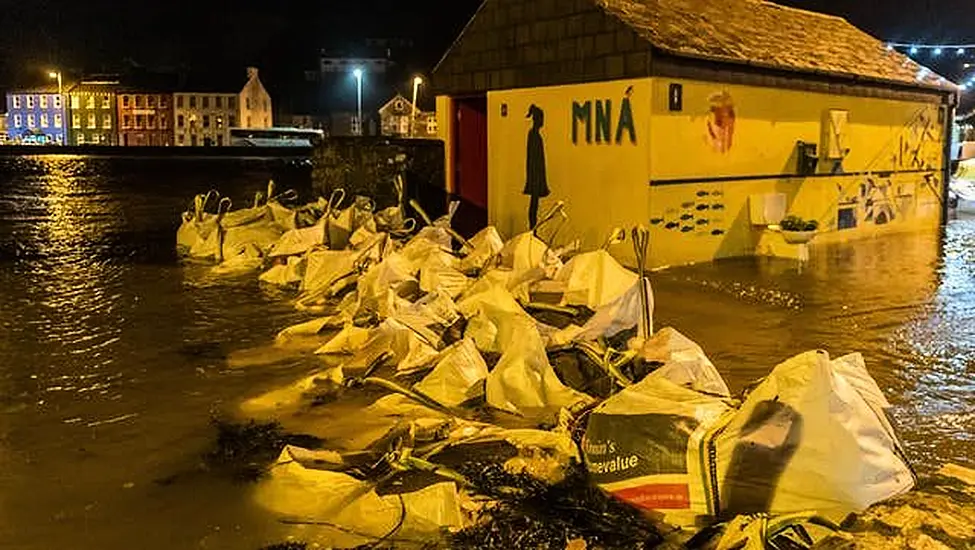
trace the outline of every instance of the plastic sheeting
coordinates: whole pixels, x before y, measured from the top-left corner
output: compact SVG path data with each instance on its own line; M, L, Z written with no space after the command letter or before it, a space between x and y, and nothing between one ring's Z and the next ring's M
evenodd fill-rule
M637 284L638 275L620 265L605 249L581 254L573 258L557 273L555 280L565 283L562 305L585 306L595 311L614 302Z
M574 341L588 341L595 340L601 337L611 337L624 331L636 327L643 331L642 308L640 294L641 290L639 281L636 281L623 295L606 305L597 309L595 313L574 337ZM654 308L652 288L648 280L644 280L648 297L651 322ZM652 324L646 328L646 333L651 334L653 330Z
M316 538L320 543L334 547L355 547L382 539L395 544L427 541L444 528L461 528L462 516L456 486L452 483L438 483L412 493L380 496L372 483L360 481L341 473L306 468L293 458L290 450L286 448L272 468L269 478L259 483L254 494L259 505L272 512L297 521L304 520L319 527Z
M414 386L415 390L431 398L438 403L450 407L455 407L479 395L482 388L481 382L488 376L488 368L483 358L471 339L465 339L443 351L437 358L435 367L423 380Z

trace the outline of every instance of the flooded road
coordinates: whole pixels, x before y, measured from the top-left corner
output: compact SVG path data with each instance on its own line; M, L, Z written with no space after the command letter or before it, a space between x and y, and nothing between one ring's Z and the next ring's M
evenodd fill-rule
M37 157L28 159L0 159L0 548L33 549L209 548L252 549L284 539L285 530L250 503L249 488L201 471L199 458L213 439L210 417L300 370L283 363L270 368L230 369L227 355L267 346L280 328L305 319L287 303L261 289L253 276L215 281L177 264L173 249L177 218L193 194L215 187L242 203L273 177L283 186L307 186L300 176L260 161L190 161ZM842 247L814 247L809 265L802 272L790 261L736 260L654 273L658 327L673 326L700 343L736 391L795 353L821 347L835 356L858 350L892 403L909 453L921 470L949 460L975 467L975 383L975 220L953 222L945 232L891 236Z

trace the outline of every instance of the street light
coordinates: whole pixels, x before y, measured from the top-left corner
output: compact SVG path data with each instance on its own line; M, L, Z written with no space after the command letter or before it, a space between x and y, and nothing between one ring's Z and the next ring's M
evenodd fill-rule
M423 83L422 77L416 76L413 80L413 88L412 105L410 127L410 137L414 137L415 121L417 98L419 86Z
M58 91L59 95L63 95L63 90L62 73L59 71L51 71L48 75L51 79L56 79L58 84Z
M357 82L357 114L358 130L357 134L361 136L363 132L362 109L362 82L363 72L359 67L353 70L353 74Z

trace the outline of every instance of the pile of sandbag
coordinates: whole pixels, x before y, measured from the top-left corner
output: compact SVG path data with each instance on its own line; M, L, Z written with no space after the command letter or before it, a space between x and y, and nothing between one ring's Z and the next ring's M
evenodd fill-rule
M738 402L700 346L672 328L653 330L653 292L641 265L638 274L620 265L609 251L626 236L617 229L601 250L580 252L571 247L556 249L544 237L565 214L561 204L544 216L539 227L505 241L493 226L466 240L450 228L454 210L434 221L413 205L425 222L422 228L399 205L375 212L375 205L361 196L343 209L341 192L304 210L303 218L269 194L270 199L241 212L220 208L208 215L205 195L186 216L178 238L181 249L198 258L210 251L215 259L260 258L262 281L292 288L294 302L310 319L281 331L274 345L319 356L322 365L293 384L247 401L243 408L249 416L300 418L306 428L329 442L329 449L286 448L256 495L265 508L303 524L331 526L322 540L329 544L410 543L481 525L501 516L497 493L485 500L469 464L492 464L507 475L551 486L565 482L574 468L586 468L589 480L607 496L674 526L697 528L742 514L790 514L814 510L835 519L911 489L915 480L886 415L889 405L857 354L833 360L824 352L807 352L782 364ZM641 228L632 232L637 259L645 261L649 233ZM328 416L325 410L352 402L357 409Z

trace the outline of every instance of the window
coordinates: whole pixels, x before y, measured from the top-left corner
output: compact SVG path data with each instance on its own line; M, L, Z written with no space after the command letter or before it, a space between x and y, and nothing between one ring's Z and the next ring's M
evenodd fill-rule
M43 128L48 128L49 126L49 118L47 113L42 113L40 116L40 126Z
M21 114L14 114L14 124L15 128L21 128L23 123Z
M176 107L179 108L183 108L184 106L184 97L180 95L176 97Z
M129 105L130 100L130 96L126 95L122 95L122 103L123 107L128 107Z
M191 136L191 146L197 146L198 141L197 137L198 136L194 134L192 135Z
M135 128L138 129L142 129L144 128L145 120L144 122L145 116L140 114L136 115L135 122Z
M147 118L147 128L150 129L155 129L156 125L156 116L154 115L148 115Z
M28 114L27 117L27 127L30 128L35 128L36 124L36 119L34 114Z
M168 128L168 118L164 115L159 117L159 125L160 129L164 129L164 130Z
M156 97L151 95L147 97L147 106L150 108L155 108L156 104Z
M204 95L201 99L201 108L205 109L209 108L209 97Z
M35 96L31 95L26 95L27 99L26 103L28 109L33 109L35 106Z
M222 134L218 134L216 137L218 146L223 146L224 142L224 137Z
M249 97L247 98L246 99L246 109L249 110L251 109L251 101Z
M47 95L41 95L40 98L40 108L45 109L49 108L48 107L48 99Z
M123 129L127 129L131 128L131 115L127 114L123 116L122 127Z
M103 129L111 129L112 127L112 116L109 114L105 114L103 117L103 123L102 125Z
M185 137L183 134L179 134L177 137L177 142L179 145L183 145L185 141Z
M12 107L17 109L21 108L22 103L21 102L21 96L17 95L13 95L12 98Z
M107 109L111 108L111 96L109 95L103 95L101 105L102 109Z
M97 126L96 121L96 117L95 113L88 113L87 128L92 129L96 128Z
M210 127L210 116L208 115L203 115L202 120L202 125L205 129Z
M94 109L95 107L95 99L94 95L90 95L86 97L86 108L89 109Z
M85 138L83 133L79 133L77 136L77 144L82 146L85 142Z
M63 124L63 122L62 115L58 113L54 115L54 127L57 128L62 128Z
M228 118L228 123L229 127L234 127L236 122L236 118L235 115L230 115Z
M53 105L55 109L61 109L62 107L62 99L61 95L57 95L53 96Z
M214 102L215 108L221 109L222 108L223 100L223 98L219 96L214 97Z
M189 101L189 107L192 108L196 108L196 96L190 96Z
M196 119L195 114L194 116L190 116L189 121L189 126L192 130L196 128Z
M185 122L184 115L181 114L177 116L177 127L180 128L184 128L185 124Z
M74 109L79 109L80 107L80 96L76 95L72 95L70 98L71 108Z
M215 124L217 129L223 128L223 117L221 116L216 116L215 119Z
M81 128L81 119L80 114L76 113L72 113L72 128L79 129Z
M167 108L168 106L168 97L164 95L160 95L162 96L159 96L159 107L162 108Z
M143 106L143 97L139 95L137 95L136 97L135 95L134 103L136 108L139 108Z
M228 100L228 107L232 109L236 108L236 98L234 97L229 97Z
M246 127L249 128L251 127L251 118L249 115L246 119Z

